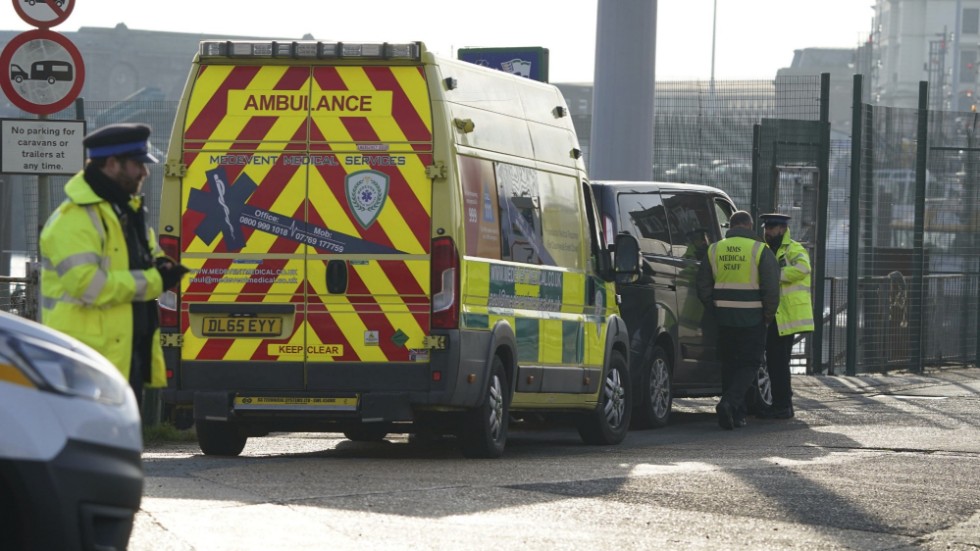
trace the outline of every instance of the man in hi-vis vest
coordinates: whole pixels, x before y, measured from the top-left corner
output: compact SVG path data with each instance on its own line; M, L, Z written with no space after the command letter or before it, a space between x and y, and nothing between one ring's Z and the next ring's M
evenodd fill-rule
M792 398L790 363L795 334L814 331L814 321L811 294L811 267L809 255L800 243L791 239L788 224L790 216L782 214L764 214L759 216L764 225L764 236L769 248L774 252L780 267L780 301L776 316L776 323L769 326L766 344L766 360L772 386L772 408L758 412L758 418L787 419L794 417Z
M100 352L127 377L140 405L144 387L164 387L167 383L159 332L157 298L166 290L176 285L188 270L164 255L152 230L146 224L147 214L140 193L141 187L149 172L146 164L159 162L149 151L150 128L146 125L121 123L104 126L90 133L83 141L89 159L84 169L69 180L65 186L66 200L51 214L40 234L42 315L44 324L75 337Z
M753 233L753 219L747 211L737 211L732 215L725 239L711 245L698 273L697 280L698 295L707 310L712 311L719 327L718 351L723 365L723 393L716 410L719 425L726 430L744 426L746 411L745 396L755 380L765 350L767 325L773 321L779 304L779 269L774 253Z

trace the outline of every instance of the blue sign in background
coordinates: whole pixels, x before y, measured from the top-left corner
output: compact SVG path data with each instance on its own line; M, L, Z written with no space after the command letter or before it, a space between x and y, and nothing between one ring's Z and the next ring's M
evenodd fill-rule
M511 47L507 48L462 48L458 50L458 59L479 65L515 74L543 82L548 82L548 49L541 47Z

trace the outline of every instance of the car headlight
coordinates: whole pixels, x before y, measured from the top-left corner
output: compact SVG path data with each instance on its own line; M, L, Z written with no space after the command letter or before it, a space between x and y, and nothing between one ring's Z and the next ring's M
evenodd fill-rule
M42 390L84 398L112 405L119 405L124 403L129 386L114 367L106 361L102 362L41 340L28 337L18 337L0 341L0 356L6 356L16 368L20 369L27 378Z

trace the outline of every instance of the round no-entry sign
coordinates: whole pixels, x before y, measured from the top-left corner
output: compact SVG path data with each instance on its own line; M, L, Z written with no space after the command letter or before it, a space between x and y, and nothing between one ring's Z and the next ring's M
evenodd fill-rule
M79 96L84 83L84 66L81 54L72 42L62 35L49 30L41 29L22 33L14 37L0 53L0 87L13 104L27 112L40 115L52 114L65 109Z
M22 20L34 26L44 29L54 27L67 19L74 7L74 0L13 0L13 5Z

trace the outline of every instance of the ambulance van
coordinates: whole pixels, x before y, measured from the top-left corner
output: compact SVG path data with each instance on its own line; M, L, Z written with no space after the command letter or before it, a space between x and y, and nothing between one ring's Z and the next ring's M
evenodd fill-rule
M194 60L175 123L166 163L160 214L161 245L193 271L166 299L162 322L171 383L164 399L191 411L203 453L238 456L249 438L277 431L341 432L354 441L380 440L390 433L455 436L466 457L500 457L512 419L557 417L573 421L587 444L616 444L624 438L631 418L627 331L618 311L614 281L639 277L638 244L626 235L609 247L604 243L571 118L560 91L550 85L434 55L421 43L383 44L204 41Z

